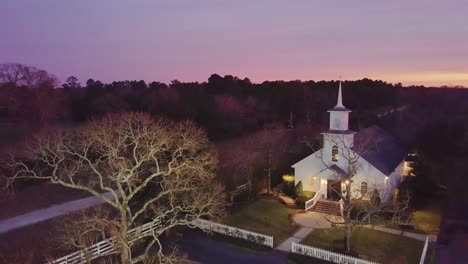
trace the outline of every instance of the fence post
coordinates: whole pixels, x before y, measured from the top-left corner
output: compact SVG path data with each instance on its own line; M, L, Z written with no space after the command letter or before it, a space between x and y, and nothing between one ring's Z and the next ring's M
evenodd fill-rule
M426 236L425 244L423 249L419 264L424 264L425 259L428 245L428 236Z

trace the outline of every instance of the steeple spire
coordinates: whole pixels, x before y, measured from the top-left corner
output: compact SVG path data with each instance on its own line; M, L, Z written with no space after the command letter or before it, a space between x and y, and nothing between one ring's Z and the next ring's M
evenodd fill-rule
M340 79L338 93L337 104L331 109L327 112L330 112L330 130L333 131L348 131L349 127L348 126L349 112L352 112L343 105L342 96L342 86L341 81Z
M344 108L342 101L342 92L341 81L340 79L339 86L339 90L337 103L336 107L340 108Z

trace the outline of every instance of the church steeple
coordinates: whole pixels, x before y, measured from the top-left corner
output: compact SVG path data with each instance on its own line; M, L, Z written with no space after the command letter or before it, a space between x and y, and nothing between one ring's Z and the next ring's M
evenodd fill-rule
M342 168L346 168L346 159L338 158L343 155L343 149L348 149L353 147L354 143L354 134L355 132L349 129L349 113L352 112L343 105L342 89L342 85L340 80L338 89L337 104L331 109L327 111L330 113L329 129L323 133L323 145L324 155L328 164L335 164Z
M342 89L341 80L339 83L339 87L337 103L336 106L332 109L330 110L339 110L337 111L349 110L343 105L342 98Z
M340 107L344 108L342 101L342 93L341 80L339 83L339 87L338 98L336 107Z
M343 105L342 96L342 89L341 80L339 83L339 88L338 92L337 103L335 107L329 110L330 114L330 124L329 129L332 130L346 131L348 130L348 126L349 112L352 112Z

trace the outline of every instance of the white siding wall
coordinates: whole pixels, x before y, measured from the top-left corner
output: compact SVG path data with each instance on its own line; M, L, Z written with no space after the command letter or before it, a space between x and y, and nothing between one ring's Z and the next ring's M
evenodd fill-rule
M329 111L330 113L329 128L333 130L348 130L348 126L349 112L347 111L335 111L331 110Z
M353 140L353 134L348 134L344 135L338 134L333 134L323 133L324 142L324 146L322 152L324 162L330 166L334 164L344 169L348 167L347 161L352 157L349 152L352 146ZM338 146L339 157L338 162L332 162L332 150L333 146Z
M363 158L359 158L356 164L356 170L357 172L353 179L351 190L352 195L357 197L359 195L361 188L361 183L366 181L368 188L368 192L372 192L376 188L380 195L382 200L387 200L391 198L392 190L398 187L401 180L401 175L403 167L403 161L388 178L381 172L364 159ZM317 175L316 174L328 168L322 161L321 155L327 155L328 152L324 150L322 154L321 150L320 150L315 153L307 157L298 163L294 165L295 173L295 185L301 180L304 190L317 192L320 187L318 179L333 179L334 175L330 172L326 173L323 172ZM340 156L339 162L335 163L341 168L346 171L347 168L344 159ZM318 180L313 180L314 175ZM331 157L331 152L329 154Z
M320 172L321 170L326 168L322 162L321 157L320 159L321 154L321 150L314 153L304 159L298 163L294 165L295 175L295 186L301 181L305 191L317 191L316 187L313 183L313 176Z
M356 175L352 178L351 193L356 198L360 196L361 184L362 182L366 182L368 187L368 192L370 193L377 189L381 197L383 198L383 193L387 193L386 180L385 182L386 175L385 175L373 166L368 162L360 157L356 164Z

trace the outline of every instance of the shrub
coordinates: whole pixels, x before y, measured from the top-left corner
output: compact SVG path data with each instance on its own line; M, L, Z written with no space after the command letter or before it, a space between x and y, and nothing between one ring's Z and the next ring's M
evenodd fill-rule
M305 203L308 199L306 197L302 196L297 196L299 197L296 197L295 201L297 206L300 208L304 208L305 207Z
M304 195L303 186L301 181L299 181L297 185L295 187L295 191L294 195L296 198L301 197L305 196Z

